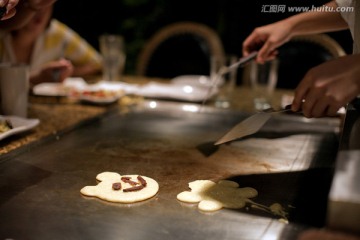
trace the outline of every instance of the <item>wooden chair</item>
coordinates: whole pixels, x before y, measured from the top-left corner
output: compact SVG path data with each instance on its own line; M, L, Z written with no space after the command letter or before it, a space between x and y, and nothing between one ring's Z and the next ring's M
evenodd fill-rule
M335 58L340 57L346 55L346 54L344 50L337 41L336 41L328 35L324 34L314 34L310 35L305 35L293 37L290 42L307 42L319 45L320 46L327 50L330 54L332 58Z
M191 22L178 22L164 27L154 34L145 45L139 55L136 69L137 75L155 77L172 78L181 75L209 75L210 71L210 61L211 57L215 57L223 62L226 60L222 43L216 32L207 26L199 23Z
M298 84L302 79L308 70L320 64L332 59L346 55L344 49L331 37L325 34L314 34L310 35L297 36L293 38L277 50L279 50L278 58L279 62L278 69L278 75L277 88L291 89L295 89ZM244 69L243 76L243 84L250 84L250 64Z

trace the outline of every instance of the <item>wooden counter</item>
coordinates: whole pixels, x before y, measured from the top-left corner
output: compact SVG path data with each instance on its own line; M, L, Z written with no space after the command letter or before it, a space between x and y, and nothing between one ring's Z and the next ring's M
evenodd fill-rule
M106 108L100 107L90 106L86 106L75 104L48 104L32 103L29 108L28 118L37 118L40 120L40 124L34 129L24 133L20 134L14 135L5 139L0 142L0 154L6 153L17 148L35 141L52 134L56 135L58 131L63 130L76 124L87 119L94 117L103 113L106 111Z

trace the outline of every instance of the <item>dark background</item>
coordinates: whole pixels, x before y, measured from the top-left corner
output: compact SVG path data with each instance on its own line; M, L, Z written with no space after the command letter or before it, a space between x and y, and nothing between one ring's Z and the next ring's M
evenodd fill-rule
M287 17L292 14L288 12L282 13L265 13L261 11L263 5L273 5L282 4L287 6L320 6L328 1L320 0L282 0L284 1L276 0L257 0L253 1L237 0L104 0L100 1L82 0L60 0L55 4L54 17L63 22L76 31L92 45L98 50L98 36L103 33L115 33L123 35L126 41L127 61L125 70L127 74L133 74L137 57L145 41L160 28L168 24L179 21L193 21L203 23L214 29L222 39L226 53L241 56L241 48L242 42L246 37L255 27L270 23ZM352 40L349 31L342 31L328 34L339 42L348 54L352 52Z

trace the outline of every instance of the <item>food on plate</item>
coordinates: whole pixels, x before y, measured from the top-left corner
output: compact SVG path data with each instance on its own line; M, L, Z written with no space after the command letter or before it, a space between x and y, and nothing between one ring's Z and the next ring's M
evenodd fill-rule
M129 175L121 176L120 174L113 172L104 172L97 175L96 178L99 182L96 186L86 186L80 190L81 194L92 197L96 197L110 202L127 203L133 203L145 200L155 196L159 189L158 183L153 179L145 176L135 175Z
M118 91L113 90L109 90L99 89L97 90L75 90L71 91L71 96L81 98L81 97L97 99L103 99L116 98L122 95L124 91L120 90L116 90Z
M190 203L199 203L198 208L203 211L214 211L219 210L222 208L239 209L248 206L266 211L281 217L284 222L287 222L286 216L287 214L279 203L274 203L269 207L259 204L249 199L255 197L259 194L256 189L249 187L239 188L239 184L237 182L226 180L222 180L217 183L209 180L197 180L189 183L189 187L192 191L186 191L182 192L177 195L177 199L180 201Z
M8 131L12 129L13 129L12 122L11 124L10 120L6 119L0 119L0 134Z

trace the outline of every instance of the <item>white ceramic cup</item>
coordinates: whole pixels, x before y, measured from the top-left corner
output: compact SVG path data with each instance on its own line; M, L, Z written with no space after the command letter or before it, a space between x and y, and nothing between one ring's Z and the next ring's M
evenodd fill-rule
M22 64L18 64L2 63L0 66L0 106L1 114L6 115L13 115L26 118L27 117L28 103L29 79L29 66Z
M124 40L122 36L118 35L108 34L104 34L99 37L100 50L103 60L103 79L109 81L119 81L123 73L125 64L126 56L125 51Z

